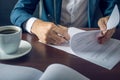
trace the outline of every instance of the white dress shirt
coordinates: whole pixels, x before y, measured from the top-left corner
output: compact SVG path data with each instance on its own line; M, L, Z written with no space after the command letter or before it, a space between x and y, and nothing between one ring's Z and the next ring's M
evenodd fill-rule
M88 0L62 0L62 4L61 19L61 25L69 27L71 26L74 27L85 27L87 24L88 19L87 16L88 14L87 13L88 9L87 11L88 4ZM27 21L25 25L25 29L29 32L30 32L33 22L38 18L31 17L33 18L31 18Z
M63 0L62 3L61 19L61 24L65 26L66 26L70 27L68 26L79 27L85 27L87 23L88 19L87 18L87 13L88 9L87 11L88 0Z

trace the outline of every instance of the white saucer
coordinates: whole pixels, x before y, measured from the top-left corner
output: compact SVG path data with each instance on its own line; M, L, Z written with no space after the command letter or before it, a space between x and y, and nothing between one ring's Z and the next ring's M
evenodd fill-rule
M0 60L6 60L18 58L25 55L29 53L29 52L32 48L31 44L29 42L22 40L21 41L18 51L15 53L10 54L0 53Z

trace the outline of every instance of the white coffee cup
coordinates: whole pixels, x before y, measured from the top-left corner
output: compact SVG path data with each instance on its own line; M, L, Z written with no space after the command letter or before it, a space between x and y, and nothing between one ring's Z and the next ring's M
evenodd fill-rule
M22 35L22 31L20 27L14 26L1 26L0 29L0 53L10 54L14 53L18 50L20 43Z

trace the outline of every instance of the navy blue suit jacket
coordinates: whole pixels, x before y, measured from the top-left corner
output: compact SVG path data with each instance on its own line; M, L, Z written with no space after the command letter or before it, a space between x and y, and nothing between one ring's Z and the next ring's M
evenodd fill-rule
M33 17L33 13L35 10L36 6L40 1L40 10L39 14L40 12L39 18L42 20L46 21L50 21L54 22L58 24L60 23L61 10L62 0L18 0L18 1L13 10L12 9L11 18L11 22L16 25L18 26L22 26L24 22L26 22L29 18ZM88 26L85 27L98 27L97 24L99 18L103 16L109 16L111 13L113 9L115 4L115 0L89 0L88 5L88 16L85 17L88 17ZM100 17L100 13L102 14Z

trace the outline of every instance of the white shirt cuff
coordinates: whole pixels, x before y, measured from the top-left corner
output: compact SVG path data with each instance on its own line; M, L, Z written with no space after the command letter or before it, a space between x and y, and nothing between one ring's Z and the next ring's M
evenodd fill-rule
M33 24L36 19L37 21L37 18L33 17L31 18L25 23L24 27L27 32L31 33L31 29Z

